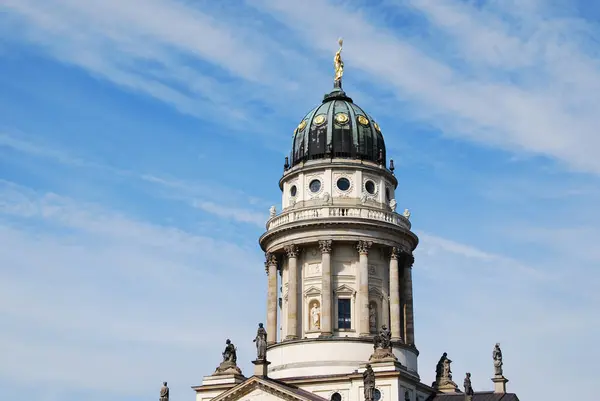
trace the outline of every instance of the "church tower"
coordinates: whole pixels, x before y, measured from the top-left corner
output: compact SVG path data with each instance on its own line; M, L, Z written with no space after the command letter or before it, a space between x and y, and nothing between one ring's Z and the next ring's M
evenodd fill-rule
M356 104L342 89L343 65L340 46L334 60L336 71L333 91L325 95L322 103L306 114L294 131L290 156L286 158L283 175L279 183L282 194L281 212L277 214L273 206L266 231L260 238L260 246L265 251L268 286L266 327L268 335L269 377L279 379L347 374L354 372L372 355L374 338L384 325L391 333L391 347L398 364L418 381L417 364L418 351L415 345L412 285L413 252L419 240L411 230L408 210L403 215L396 213L396 197L398 181L394 174L393 159L388 164L384 137L376 120Z
M282 192L281 213L273 206L263 234L259 241L266 258L265 264L268 282L266 324L259 323L254 341L257 351L253 376L245 377L237 363L237 347L227 338L221 362L212 375L203 377L202 385L193 387L197 401L449 401L519 400L515 394L506 393L507 380L503 374L502 353L498 343L494 349L494 392L473 392L470 373L466 373L463 394L453 380L449 356L444 352L435 368L436 378L430 387L420 381L417 362L419 353L415 344L412 277L413 255L419 240L411 230L408 209L401 214L396 212L398 182L391 159L388 164L383 134L375 119L356 104L342 89L343 64L340 47L334 58L335 72L334 86L319 105L306 114L294 131L290 156L286 157L283 175L278 184Z

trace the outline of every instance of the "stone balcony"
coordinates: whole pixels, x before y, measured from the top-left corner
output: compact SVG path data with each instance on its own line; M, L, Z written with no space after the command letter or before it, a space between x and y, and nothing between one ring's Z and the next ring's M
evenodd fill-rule
M314 220L316 223L320 220L343 220L347 219L348 221L365 220L373 222L382 222L394 225L405 230L410 230L411 224L407 218L395 212L383 210L378 210L372 207L364 206L344 206L321 205L317 206L307 207L296 209L289 209L285 210L280 214L268 220L266 226L267 232L285 225L297 222Z

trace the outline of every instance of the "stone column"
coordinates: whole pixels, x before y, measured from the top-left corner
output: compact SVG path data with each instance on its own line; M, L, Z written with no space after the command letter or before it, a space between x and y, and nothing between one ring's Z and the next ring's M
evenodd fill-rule
M359 256L359 262L358 277L359 281L358 296L358 314L359 318L358 331L360 336L370 336L369 319L369 310L368 265L368 253L369 249L372 245L372 242L368 241L359 241L357 245Z
M414 322L413 303L412 280L412 266L414 262L414 257L407 253L404 263L404 292L403 296L404 302L404 311L405 333L405 343L409 345L414 345Z
M322 277L321 300L321 336L332 336L332 295L331 272L331 252L332 240L325 240L323 241L319 241L319 246L321 251L322 259L321 263Z
M390 303L389 307L390 313L390 329L393 341L398 341L402 340L401 314L400 299L400 281L398 260L400 253L400 249L394 246L391 250L389 269L389 294Z
M298 319L298 281L297 258L300 249L295 245L287 245L284 249L288 257L288 291L287 314L287 322L286 326L287 330L286 340L298 339L297 323Z
M273 344L277 342L277 334L278 330L277 319L278 309L277 270L277 259L274 254L266 253L266 260L265 264L268 277L268 288L267 311L267 344Z

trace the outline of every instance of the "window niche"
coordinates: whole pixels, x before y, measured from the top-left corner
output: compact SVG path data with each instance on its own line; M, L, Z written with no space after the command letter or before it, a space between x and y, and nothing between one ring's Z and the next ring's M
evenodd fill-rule
M347 285L343 285L334 291L335 295L335 308L336 306L335 315L335 329L339 331L354 331L354 302L356 291Z
M369 303L369 329L370 333L375 334L378 332L378 327L380 327L379 307L376 301L371 300Z

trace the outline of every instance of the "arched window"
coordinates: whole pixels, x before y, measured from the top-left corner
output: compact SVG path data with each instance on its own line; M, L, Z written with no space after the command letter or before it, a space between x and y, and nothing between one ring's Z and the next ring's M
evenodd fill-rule
M341 397L340 393L336 392L332 394L330 398L331 401L342 401L342 397Z

